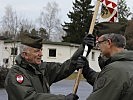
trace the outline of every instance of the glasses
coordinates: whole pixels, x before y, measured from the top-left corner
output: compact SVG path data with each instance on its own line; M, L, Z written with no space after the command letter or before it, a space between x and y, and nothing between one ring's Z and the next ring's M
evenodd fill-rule
M98 47L102 42L108 41L106 40L101 40L103 41L97 41L96 43Z

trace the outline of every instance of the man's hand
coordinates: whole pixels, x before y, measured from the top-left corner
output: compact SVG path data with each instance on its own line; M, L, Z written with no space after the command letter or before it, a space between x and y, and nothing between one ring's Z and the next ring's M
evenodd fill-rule
M71 93L67 95L66 94L65 100L78 100L80 98L75 94Z
M78 56L77 63L77 69L83 68L84 67L88 67L89 66L88 61L86 58L87 57L80 56L79 58Z
M95 45L96 43L96 39L92 34L88 34L84 37L83 41L83 45L87 45L91 50Z

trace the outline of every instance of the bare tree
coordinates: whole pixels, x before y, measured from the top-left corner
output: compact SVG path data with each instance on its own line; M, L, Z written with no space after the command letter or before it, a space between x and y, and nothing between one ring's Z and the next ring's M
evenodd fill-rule
M29 31L36 26L32 24L32 22L25 18L23 18L17 15L18 14L14 11L13 10L11 6L7 6L6 8L5 6L5 14L2 18L1 23L2 24L1 27L2 25L1 29L3 32L1 33L8 33L8 35L14 39L16 38L19 33L22 27L24 31L25 30Z
M5 14L2 18L2 23L3 35L6 35L4 33L8 34L8 37L12 38L14 40L13 42L12 53L13 51L12 55L13 63L14 65L15 58L15 54L16 48L15 43L15 39L17 35L20 23L20 20L15 11L14 12L11 6L7 6L5 9Z
M9 34L13 39L14 37L18 31L19 26L20 22L20 20L17 15L15 11L14 12L11 6L7 6L5 9L5 14L2 18L2 27L3 31L5 31L9 32Z
M31 31L34 27L35 29L35 25L31 22L33 21L29 21L29 20L25 18L21 18L20 23L20 29L24 28L22 29L24 30Z
M45 6L47 7L44 7L42 12L40 13L39 22L41 27L44 27L49 35L49 39L52 37L56 38L53 36L59 36L61 29L62 31L61 21L58 14L59 14L59 10L58 5L56 2L52 2L50 3L49 3Z
M23 18L23 20L20 16L19 18L17 14L15 11L14 12L11 6L7 6L5 9L5 14L2 18L1 23L1 28L2 32L1 32L2 34L0 35L3 35L12 39L13 41L12 49L12 53L13 65L14 63L14 62L16 54L17 47L16 46L16 38L17 38L19 34L21 29L29 31L32 27L33 29L33 24L31 24L28 20Z

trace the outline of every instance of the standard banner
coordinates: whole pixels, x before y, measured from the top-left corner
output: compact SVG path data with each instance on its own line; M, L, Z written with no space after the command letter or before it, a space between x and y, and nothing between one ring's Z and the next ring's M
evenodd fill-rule
M117 19L118 14L117 7L118 9L117 5L117 1L115 0L101 0L101 10L100 11L99 22L115 22L119 19Z

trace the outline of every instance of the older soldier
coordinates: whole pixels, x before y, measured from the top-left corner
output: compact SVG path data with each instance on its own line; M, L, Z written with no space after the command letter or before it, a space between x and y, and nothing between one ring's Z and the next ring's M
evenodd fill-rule
M41 38L36 36L32 36L28 34L24 34L22 37L22 44L20 48L21 49L21 53L16 58L16 65L13 66L10 70L6 78L5 83L5 87L8 94L8 99L11 100L78 100L78 96L74 94L70 93L69 95L55 95L50 93L50 87L52 84L65 78L72 74L76 69L80 69L77 67L76 66L76 61L79 55L81 55L83 51L83 46L80 47L70 59L61 64L60 63L50 62L43 62L41 61L42 53L42 40ZM90 37L90 41L94 41L92 39L94 38Z
M78 66L84 66L83 69L83 74L84 76L87 80L93 87L93 91L87 99L88 100L133 100L133 51L129 51L124 49L126 44L126 40L125 37L120 34L117 34L112 33L108 34L105 34L99 37L97 43L101 52L104 57L104 60L101 56L99 59L99 63L101 67L101 72L96 72L92 69L90 68L86 58L82 57L79 57L78 60Z

